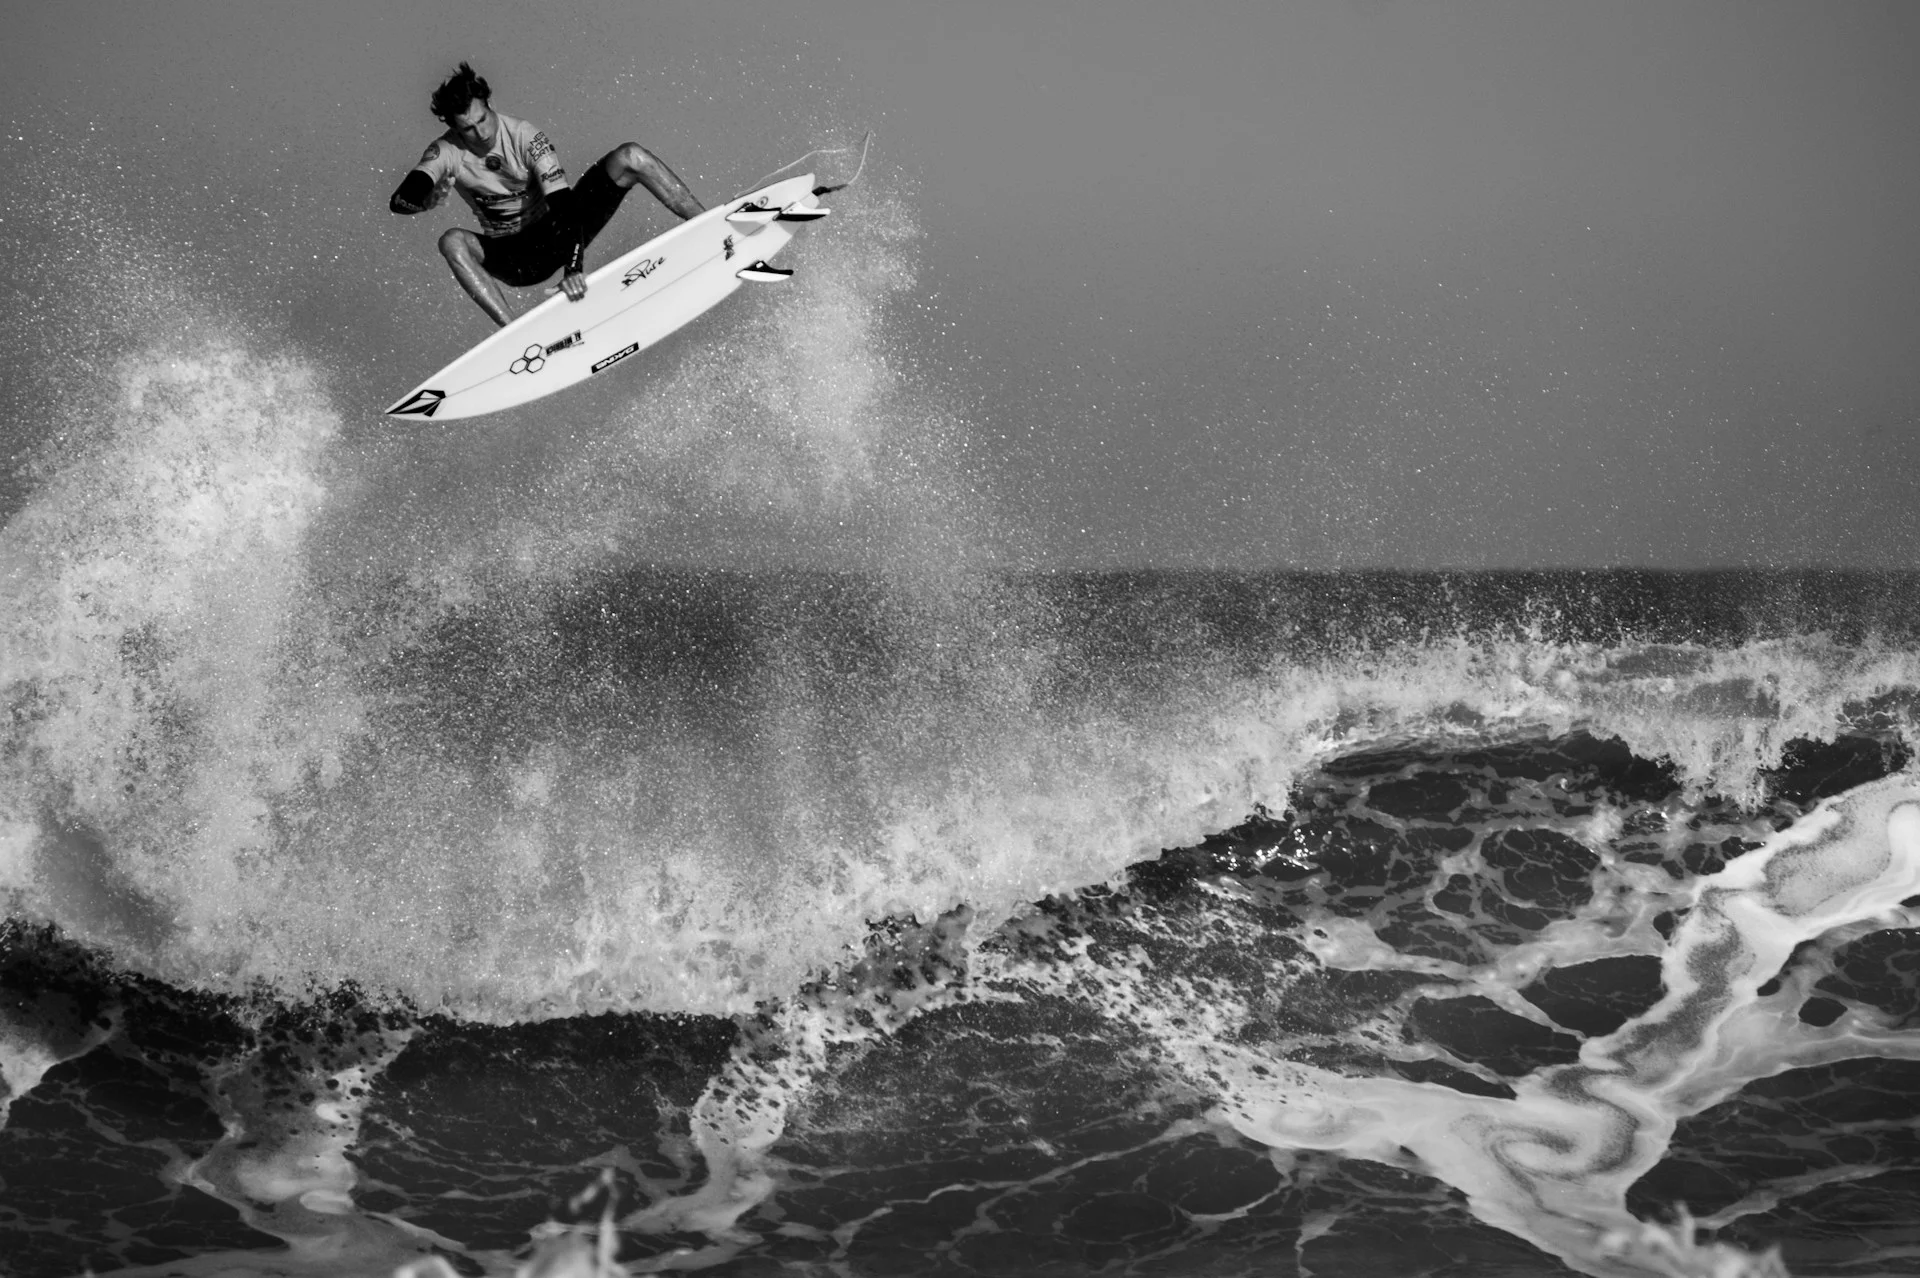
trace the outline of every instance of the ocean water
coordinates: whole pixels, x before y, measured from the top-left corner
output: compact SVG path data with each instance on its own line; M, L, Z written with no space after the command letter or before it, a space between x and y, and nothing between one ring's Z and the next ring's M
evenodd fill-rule
M1919 1272L1920 777L1909 771L1920 695L1920 577L1879 572L1067 573L1008 566L1009 518L969 466L964 423L894 336L914 278L912 217L882 192L807 237L792 290L732 305L635 375L487 430L386 427L322 355L184 301L162 271L135 283L180 320L160 343L64 332L89 394L37 416L0 540L0 1080L0 1273L378 1276L435 1257L455 1274L502 1274L590 1239L630 1271L743 1274L1632 1275L1663 1272L1653 1225L1689 1211L1707 1240L1780 1254L1795 1275Z

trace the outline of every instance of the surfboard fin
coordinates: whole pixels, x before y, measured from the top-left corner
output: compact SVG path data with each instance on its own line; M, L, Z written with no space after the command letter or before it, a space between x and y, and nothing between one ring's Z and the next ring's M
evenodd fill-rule
M793 222L812 222L828 216L830 209L802 206L796 203L780 209L744 206L727 214L725 220L732 224L740 226L763 226L774 221Z
M787 280L794 274L793 270L773 267L763 260L758 260L735 272L738 279L753 282L779 282Z

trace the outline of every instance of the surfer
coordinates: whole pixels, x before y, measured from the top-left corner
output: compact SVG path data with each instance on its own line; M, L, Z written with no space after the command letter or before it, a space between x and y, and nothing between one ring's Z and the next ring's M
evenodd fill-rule
M440 237L439 248L463 289L502 327L512 320L495 280L520 288L533 285L562 270L561 288L573 302L585 297L584 257L587 244L606 226L629 189L638 183L684 220L705 209L680 179L657 157L634 141L612 149L572 187L545 132L491 108L489 84L464 61L432 94L431 110L448 128L428 148L390 197L391 212L415 215L441 204L450 188L457 189L476 215L481 229L452 228Z

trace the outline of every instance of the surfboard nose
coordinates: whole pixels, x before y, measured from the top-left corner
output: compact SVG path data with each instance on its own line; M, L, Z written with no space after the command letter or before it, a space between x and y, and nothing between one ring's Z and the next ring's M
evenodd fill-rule
M394 416L415 415L431 418L446 397L445 392L435 389L421 388L385 410L385 414Z

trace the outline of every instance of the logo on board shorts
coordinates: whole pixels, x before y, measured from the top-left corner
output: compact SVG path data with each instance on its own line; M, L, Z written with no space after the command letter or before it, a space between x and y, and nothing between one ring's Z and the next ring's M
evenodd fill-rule
M389 415L418 415L430 418L446 396L444 391L429 389L423 389L411 396L403 403L389 410Z
M628 345L597 362L591 366L590 372L595 374L637 352L640 345L636 342Z
M622 287L624 288L650 276L656 269L664 263L664 257L643 259L630 268L622 277Z

